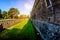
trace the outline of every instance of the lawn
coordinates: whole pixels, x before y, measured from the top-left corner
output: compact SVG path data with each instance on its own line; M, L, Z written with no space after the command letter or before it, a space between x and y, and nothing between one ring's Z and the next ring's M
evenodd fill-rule
M4 30L4 31L0 33L0 40L36 40L36 36L35 31L31 22L32 21L26 20L23 21L17 24L12 26L6 30Z

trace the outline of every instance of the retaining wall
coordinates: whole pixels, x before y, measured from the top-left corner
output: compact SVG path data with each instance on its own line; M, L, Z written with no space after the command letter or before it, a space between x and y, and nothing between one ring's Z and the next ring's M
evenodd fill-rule
M0 20L0 26L2 23L3 28L8 28L13 25L17 23L22 21L23 20L25 19L8 19L6 20Z

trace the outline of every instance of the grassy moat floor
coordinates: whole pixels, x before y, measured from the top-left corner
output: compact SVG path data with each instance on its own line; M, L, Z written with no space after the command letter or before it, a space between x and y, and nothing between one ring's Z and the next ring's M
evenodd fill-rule
M4 31L0 33L0 40L37 40L37 37L34 29L32 24L30 20L25 20L17 24L12 26L6 30L4 30Z

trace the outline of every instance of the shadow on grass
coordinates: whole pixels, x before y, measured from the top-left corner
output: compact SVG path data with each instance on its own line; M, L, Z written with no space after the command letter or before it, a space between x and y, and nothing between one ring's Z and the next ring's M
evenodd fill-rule
M4 31L5 29L5 27L4 29L2 23L0 26L0 32Z
M13 28L12 30L8 30L8 29L4 31L1 33L0 34L0 40L36 40L36 36L35 31L30 21L29 20L25 26L24 26L22 30L17 28Z

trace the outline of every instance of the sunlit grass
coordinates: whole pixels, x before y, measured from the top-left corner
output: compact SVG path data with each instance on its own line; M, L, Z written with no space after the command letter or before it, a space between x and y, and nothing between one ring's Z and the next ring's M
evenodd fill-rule
M2 39L7 40L36 40L36 36L35 31L32 24L29 20L25 20L9 28L1 33L0 34L0 40Z
M22 21L22 22L12 26L13 27L7 28L9 29L18 28L19 29L23 29L24 25L27 24L28 20L26 20Z

